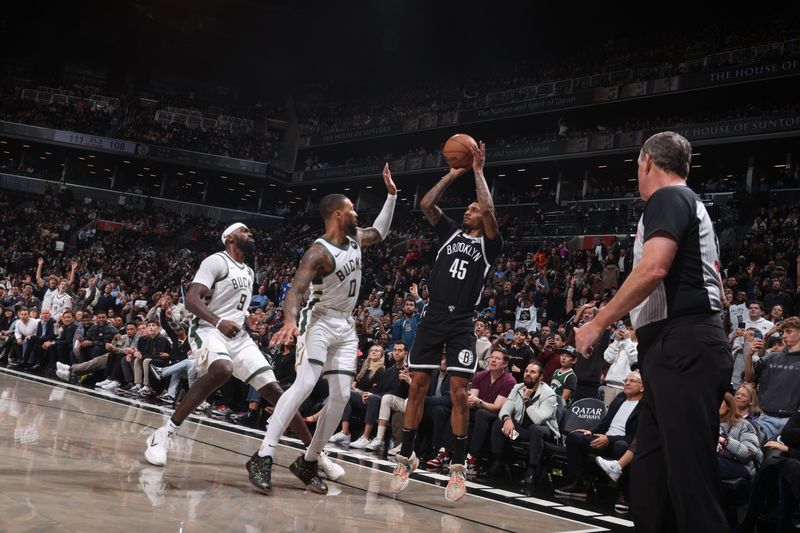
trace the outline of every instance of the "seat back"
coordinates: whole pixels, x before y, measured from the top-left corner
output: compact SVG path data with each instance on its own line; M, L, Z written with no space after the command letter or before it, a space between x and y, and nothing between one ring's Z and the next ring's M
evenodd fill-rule
M590 428L600 421L606 413L606 408L602 400L591 398L584 398L573 403L567 408L560 426L563 435L577 429L586 429Z

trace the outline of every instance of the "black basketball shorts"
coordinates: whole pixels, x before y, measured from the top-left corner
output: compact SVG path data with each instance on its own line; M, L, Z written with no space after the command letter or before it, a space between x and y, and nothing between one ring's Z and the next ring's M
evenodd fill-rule
M442 356L446 356L447 373L453 375L470 378L477 369L476 336L474 332L475 318L474 310L457 309L453 307L433 304L428 304L419 323L409 357L409 369L414 370L425 370L430 371L440 368Z

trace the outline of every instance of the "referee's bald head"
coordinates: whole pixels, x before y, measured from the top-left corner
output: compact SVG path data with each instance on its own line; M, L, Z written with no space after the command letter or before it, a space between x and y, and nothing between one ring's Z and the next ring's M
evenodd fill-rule
M691 161L691 156L692 150L689 141L684 137L679 134L668 131L655 134L646 140L641 149L640 160L644 154L649 155L652 160L653 164L662 170L676 175L684 179L688 177Z

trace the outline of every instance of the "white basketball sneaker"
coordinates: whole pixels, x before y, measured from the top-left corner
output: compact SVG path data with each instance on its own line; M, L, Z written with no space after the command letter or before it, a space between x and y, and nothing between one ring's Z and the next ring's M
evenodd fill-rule
M338 464L331 460L325 451L321 451L319 456L318 463L319 468L324 473L328 480L335 481L344 476L345 470Z
M153 432L147 440L147 447L145 451L145 457L150 464L157 466L166 466L168 450L173 446L173 436L166 427L161 427Z

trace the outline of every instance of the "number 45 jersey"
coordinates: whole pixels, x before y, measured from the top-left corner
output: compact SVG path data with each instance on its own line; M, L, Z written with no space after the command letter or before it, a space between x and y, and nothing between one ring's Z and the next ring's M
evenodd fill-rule
M211 255L203 260L192 282L199 283L210 289L205 302L211 312L223 319L232 321L240 326L244 325L253 291L254 281L254 271L247 265L236 261L227 252L223 251ZM210 324L198 318L198 326L203 327L215 327L215 324Z
M451 306L457 309L473 309L478 305L485 280L494 262L501 252L503 245L502 237L498 234L494 241L484 236L475 238L465 234L455 221L443 214L434 228L437 233L440 245L428 284L431 302Z
M360 289L361 277L361 247L356 240L348 236L346 243L339 245L332 243L321 237L315 240L314 244L320 245L329 253L334 266L333 271L327 275L315 278L312 282L310 298L306 308L310 309L317 305L323 308L350 314L356 306Z

